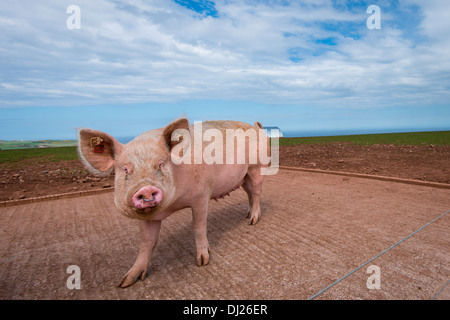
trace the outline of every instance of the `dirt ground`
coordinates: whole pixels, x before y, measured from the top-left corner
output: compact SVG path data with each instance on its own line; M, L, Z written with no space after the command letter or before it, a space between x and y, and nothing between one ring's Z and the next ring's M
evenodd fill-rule
M248 203L246 193L240 188L218 202L210 201L208 219L208 237L211 250L211 260L207 266L196 267L194 234L190 209L183 209L164 220L158 243L153 254L147 278L126 289L117 288L116 284L132 265L139 250L139 235L137 221L123 216L114 209L113 192L0 208L0 300L19 299L107 299L184 300L174 312L180 319L185 305L201 306L201 302L191 301L208 299L227 300L303 300L313 296L317 299L420 299L450 299L449 275L450 189L327 174L282 169L275 175L265 177L261 202L262 219L256 226L249 226L245 217ZM380 289L372 289L367 286L370 275L367 268L372 265L379 267L381 279ZM80 289L70 287L73 266L79 267ZM325 288L369 260L372 261L317 296ZM423 229L400 243L399 242L419 228ZM279 316L271 309L270 318ZM118 307L113 310L130 310Z
M420 146L378 145L365 146L349 144L336 143L331 145L312 145L280 146L280 165L289 166L367 174L443 183L450 184L450 146L436 146L432 145Z
M450 146L436 146L432 145L418 146L379 145L363 146L339 143L328 145L308 145L280 146L280 165L327 170L369 174L450 184ZM114 175L104 178L96 177L89 173L78 160L70 161L40 163L34 158L16 163L8 164L2 164L0 168L0 201L21 199L95 189L114 187Z

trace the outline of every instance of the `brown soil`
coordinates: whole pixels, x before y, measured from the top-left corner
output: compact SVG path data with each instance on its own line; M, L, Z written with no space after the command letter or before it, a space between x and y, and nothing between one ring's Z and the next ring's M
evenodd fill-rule
M113 187L114 179L114 175L104 178L96 177L89 172L79 160L39 163L38 159L28 159L23 161L7 164L2 164L0 171L0 201L22 199L49 195L103 188L108 188Z
M382 145L356 145L350 144L337 143L326 145L310 145L280 146L280 165L316 169L358 173L435 182L450 184L450 146L421 145L417 146Z
M308 145L280 146L280 165L317 169L369 174L444 183L450 184L450 146L437 146L431 145L419 146L376 145L366 146L337 143L328 145ZM114 184L114 175L104 178L96 177L89 173L79 160L41 163L35 159L29 159L24 161L1 165L0 173L0 201L22 199L48 195L103 188L111 188Z

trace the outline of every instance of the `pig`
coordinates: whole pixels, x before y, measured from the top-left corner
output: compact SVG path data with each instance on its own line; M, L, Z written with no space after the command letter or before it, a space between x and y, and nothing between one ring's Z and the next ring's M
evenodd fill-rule
M199 163L194 161L193 144L199 145L204 150L208 143L194 136L194 124L190 124L187 118L183 117L173 121L165 127L148 131L138 136L127 144L122 144L109 134L100 131L84 128L78 130L78 153L86 168L96 175L105 176L115 170L115 184L114 203L119 212L128 217L139 220L140 238L140 248L135 263L121 279L117 286L124 288L132 285L139 279L145 279L153 250L157 243L162 221L176 211L191 207L193 219L193 227L196 249L196 262L198 266L206 266L210 260L210 248L207 237L207 224L208 204L211 199L217 200L242 186L248 196L249 205L247 215L250 225L256 224L261 218L260 200L264 175L260 169L268 167L268 163L262 163L258 157L253 163L248 159L249 143L235 144L234 148L235 154L244 147L246 155L244 163ZM258 138L266 140L268 151L269 145L268 140L262 131L262 126L258 121L253 125L236 121L208 121L202 123L202 133L211 128L222 133L225 139L227 129L242 130L254 129L258 134ZM177 147L177 157L187 151L180 147L182 143L191 147L190 163L173 163L172 158L173 152ZM187 138L178 132L186 133ZM260 143L255 147L260 149ZM225 160L226 149L223 154Z

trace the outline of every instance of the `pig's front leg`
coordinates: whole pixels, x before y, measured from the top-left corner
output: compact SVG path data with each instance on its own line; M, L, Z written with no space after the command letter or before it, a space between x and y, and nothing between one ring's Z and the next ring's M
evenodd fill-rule
M161 221L153 221L143 220L139 222L140 232L141 239L140 248L137 259L132 267L125 275L119 283L118 286L124 288L129 286L135 283L139 276L142 281L145 277L150 260L152 252L157 242L161 225Z
M207 237L207 219L208 207L209 199L204 199L198 203L194 206L192 206L193 222L194 233L195 237L196 249L196 261L198 266L203 266L209 264L209 255L210 249Z

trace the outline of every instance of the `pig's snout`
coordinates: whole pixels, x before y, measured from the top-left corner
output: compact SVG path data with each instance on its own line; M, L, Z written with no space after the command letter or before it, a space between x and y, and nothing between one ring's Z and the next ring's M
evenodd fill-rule
M137 209L141 209L150 208L154 207L161 202L162 198L162 192L159 188L152 186L144 186L135 193L132 199L132 203L135 208Z

